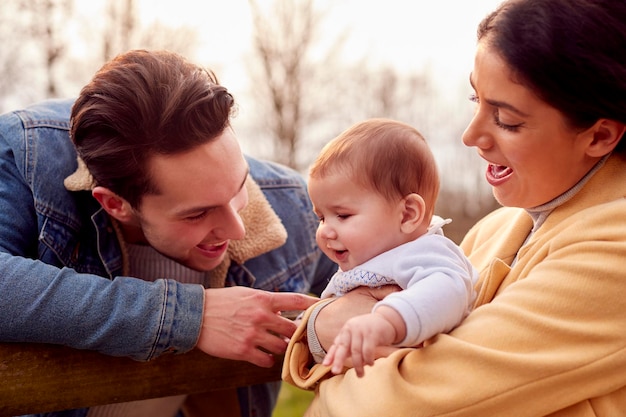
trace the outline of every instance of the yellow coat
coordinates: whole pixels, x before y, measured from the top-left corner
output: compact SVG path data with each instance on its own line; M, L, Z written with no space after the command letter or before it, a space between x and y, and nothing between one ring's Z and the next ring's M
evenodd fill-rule
M475 267L480 271L479 294L475 310L451 333L437 336L423 349L402 349L366 368L365 376L359 380L353 370L321 382L309 411L309 416L410 417L426 416L467 417L498 416L515 417L560 416L577 417L600 416L614 417L626 415L626 198L626 159L613 155L607 162L571 200L554 210L526 245L521 247L532 226L532 221L524 210L512 208L499 209L482 220L468 233L462 245ZM518 251L520 255L513 268L508 267Z

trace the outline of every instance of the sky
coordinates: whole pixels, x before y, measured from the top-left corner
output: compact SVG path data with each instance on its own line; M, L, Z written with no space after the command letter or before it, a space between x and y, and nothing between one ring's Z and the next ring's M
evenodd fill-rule
M391 67L406 73L428 74L437 97L436 106L443 106L457 115L457 122L466 117L469 123L472 108L467 99L471 91L468 79L472 68L476 42L476 29L479 22L500 4L502 0L315 0L316 9L324 12L320 34L331 42L342 36L346 37L342 49L342 58L347 62L362 62L365 58L371 67ZM187 26L196 30L199 36L199 44L195 61L216 71L221 83L229 88L241 105L249 91L250 76L245 63L252 53L252 23L248 0L137 0L141 18L146 24L157 21L173 26ZM473 159L475 151L460 146L460 138L442 126L437 125L422 132L434 142L441 138L448 141L447 145L438 144L437 153L445 156L460 152L470 153ZM244 105L234 122L238 126L246 125L248 106ZM478 167L476 176L468 175L469 187L475 187L476 177L482 182L482 168ZM270 5L272 0L255 0L261 5ZM443 156L439 158L441 166L448 164ZM245 148L254 155L257 149Z
M500 4L501 0L315 0L315 9L324 13L320 33L321 41L332 42L340 37L345 37L341 57L348 63L366 60L372 67L392 67L400 71L428 74L444 97L453 102L458 102L461 87L465 87L465 97L470 93L468 79L472 66L476 40L476 28L481 19ZM191 60L214 70L223 84L239 98L249 93L250 74L245 64L252 54L252 22L248 0L136 0L136 7L143 25L147 27L156 22L175 28L185 26L194 30L198 37L196 56L188 56ZM108 0L77 2L85 16L94 16L94 9ZM262 6L270 5L275 0L255 0ZM88 49L77 52L78 56L88 54ZM89 49L89 41L81 46Z
M331 39L347 34L343 57L347 60L357 60L366 56L370 62L393 66L398 69L407 71L429 69L437 82L457 87L462 81L466 83L473 63L476 27L480 20L497 6L501 0L407 0L318 0L319 9L325 11L323 33ZM245 88L246 74L243 63L246 55L250 53L251 37L251 19L247 0L140 0L140 14L146 22L157 20L176 26L186 25L196 29L200 37L198 56L217 67L221 81L234 91ZM257 0L262 5L270 0Z
M347 64L366 61L373 68L394 68L400 72L428 75L437 98L433 100L430 110L442 107L456 115L455 123L463 125L465 117L469 121L472 107L467 100L471 90L468 79L472 68L476 42L476 29L479 22L500 4L501 0L315 0L315 9L324 13L319 34L321 44L332 42L344 36L341 57ZM135 0L138 14L145 28L156 22L174 28L185 26L194 30L198 38L195 56L187 56L194 62L213 69L221 82L233 93L240 105L240 110L234 122L239 131L255 137L259 126L248 122L256 117L254 107L249 100L251 77L247 65L252 55L252 23L249 0ZM450 131L452 123L422 127L425 135L433 142L438 142L440 154L445 155L461 152L476 152L460 146L460 136ZM95 5L109 0L77 2L93 18ZM254 141L243 149L255 156L263 141ZM255 0L262 6L271 5L274 0Z

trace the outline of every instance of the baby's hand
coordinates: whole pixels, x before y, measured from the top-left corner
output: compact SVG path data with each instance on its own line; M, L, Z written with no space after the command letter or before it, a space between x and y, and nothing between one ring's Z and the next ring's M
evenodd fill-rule
M357 316L347 321L336 337L323 361L323 365L330 366L333 373L339 374L350 359L358 377L362 377L364 373L364 366L373 364L375 359L380 356L377 352L379 347L392 345L396 337L396 331L392 324L381 314L372 313L364 315Z

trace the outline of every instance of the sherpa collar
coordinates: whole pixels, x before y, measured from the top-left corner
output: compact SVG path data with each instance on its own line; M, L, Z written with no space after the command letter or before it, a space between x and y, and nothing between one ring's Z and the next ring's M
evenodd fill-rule
M250 259L282 246L287 240L287 232L277 214L274 212L259 186L249 175L245 183L248 193L249 201L247 206L240 213L246 232L245 237L240 240L234 240L230 242L226 258L223 263L213 270L209 272L206 284L211 287L223 287L229 266L233 262L240 264ZM82 159L77 158L78 166L77 170L65 179L64 184L69 191L90 191L96 186L95 182ZM121 235L118 231L118 236L124 260L124 272L128 273L127 260L128 254Z

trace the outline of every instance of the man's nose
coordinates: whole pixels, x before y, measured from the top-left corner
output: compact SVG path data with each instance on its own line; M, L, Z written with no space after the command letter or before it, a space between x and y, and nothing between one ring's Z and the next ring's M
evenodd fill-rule
M245 238L245 226L238 210L229 204L221 209L222 213L218 227L213 231L220 239L227 240L239 240Z

